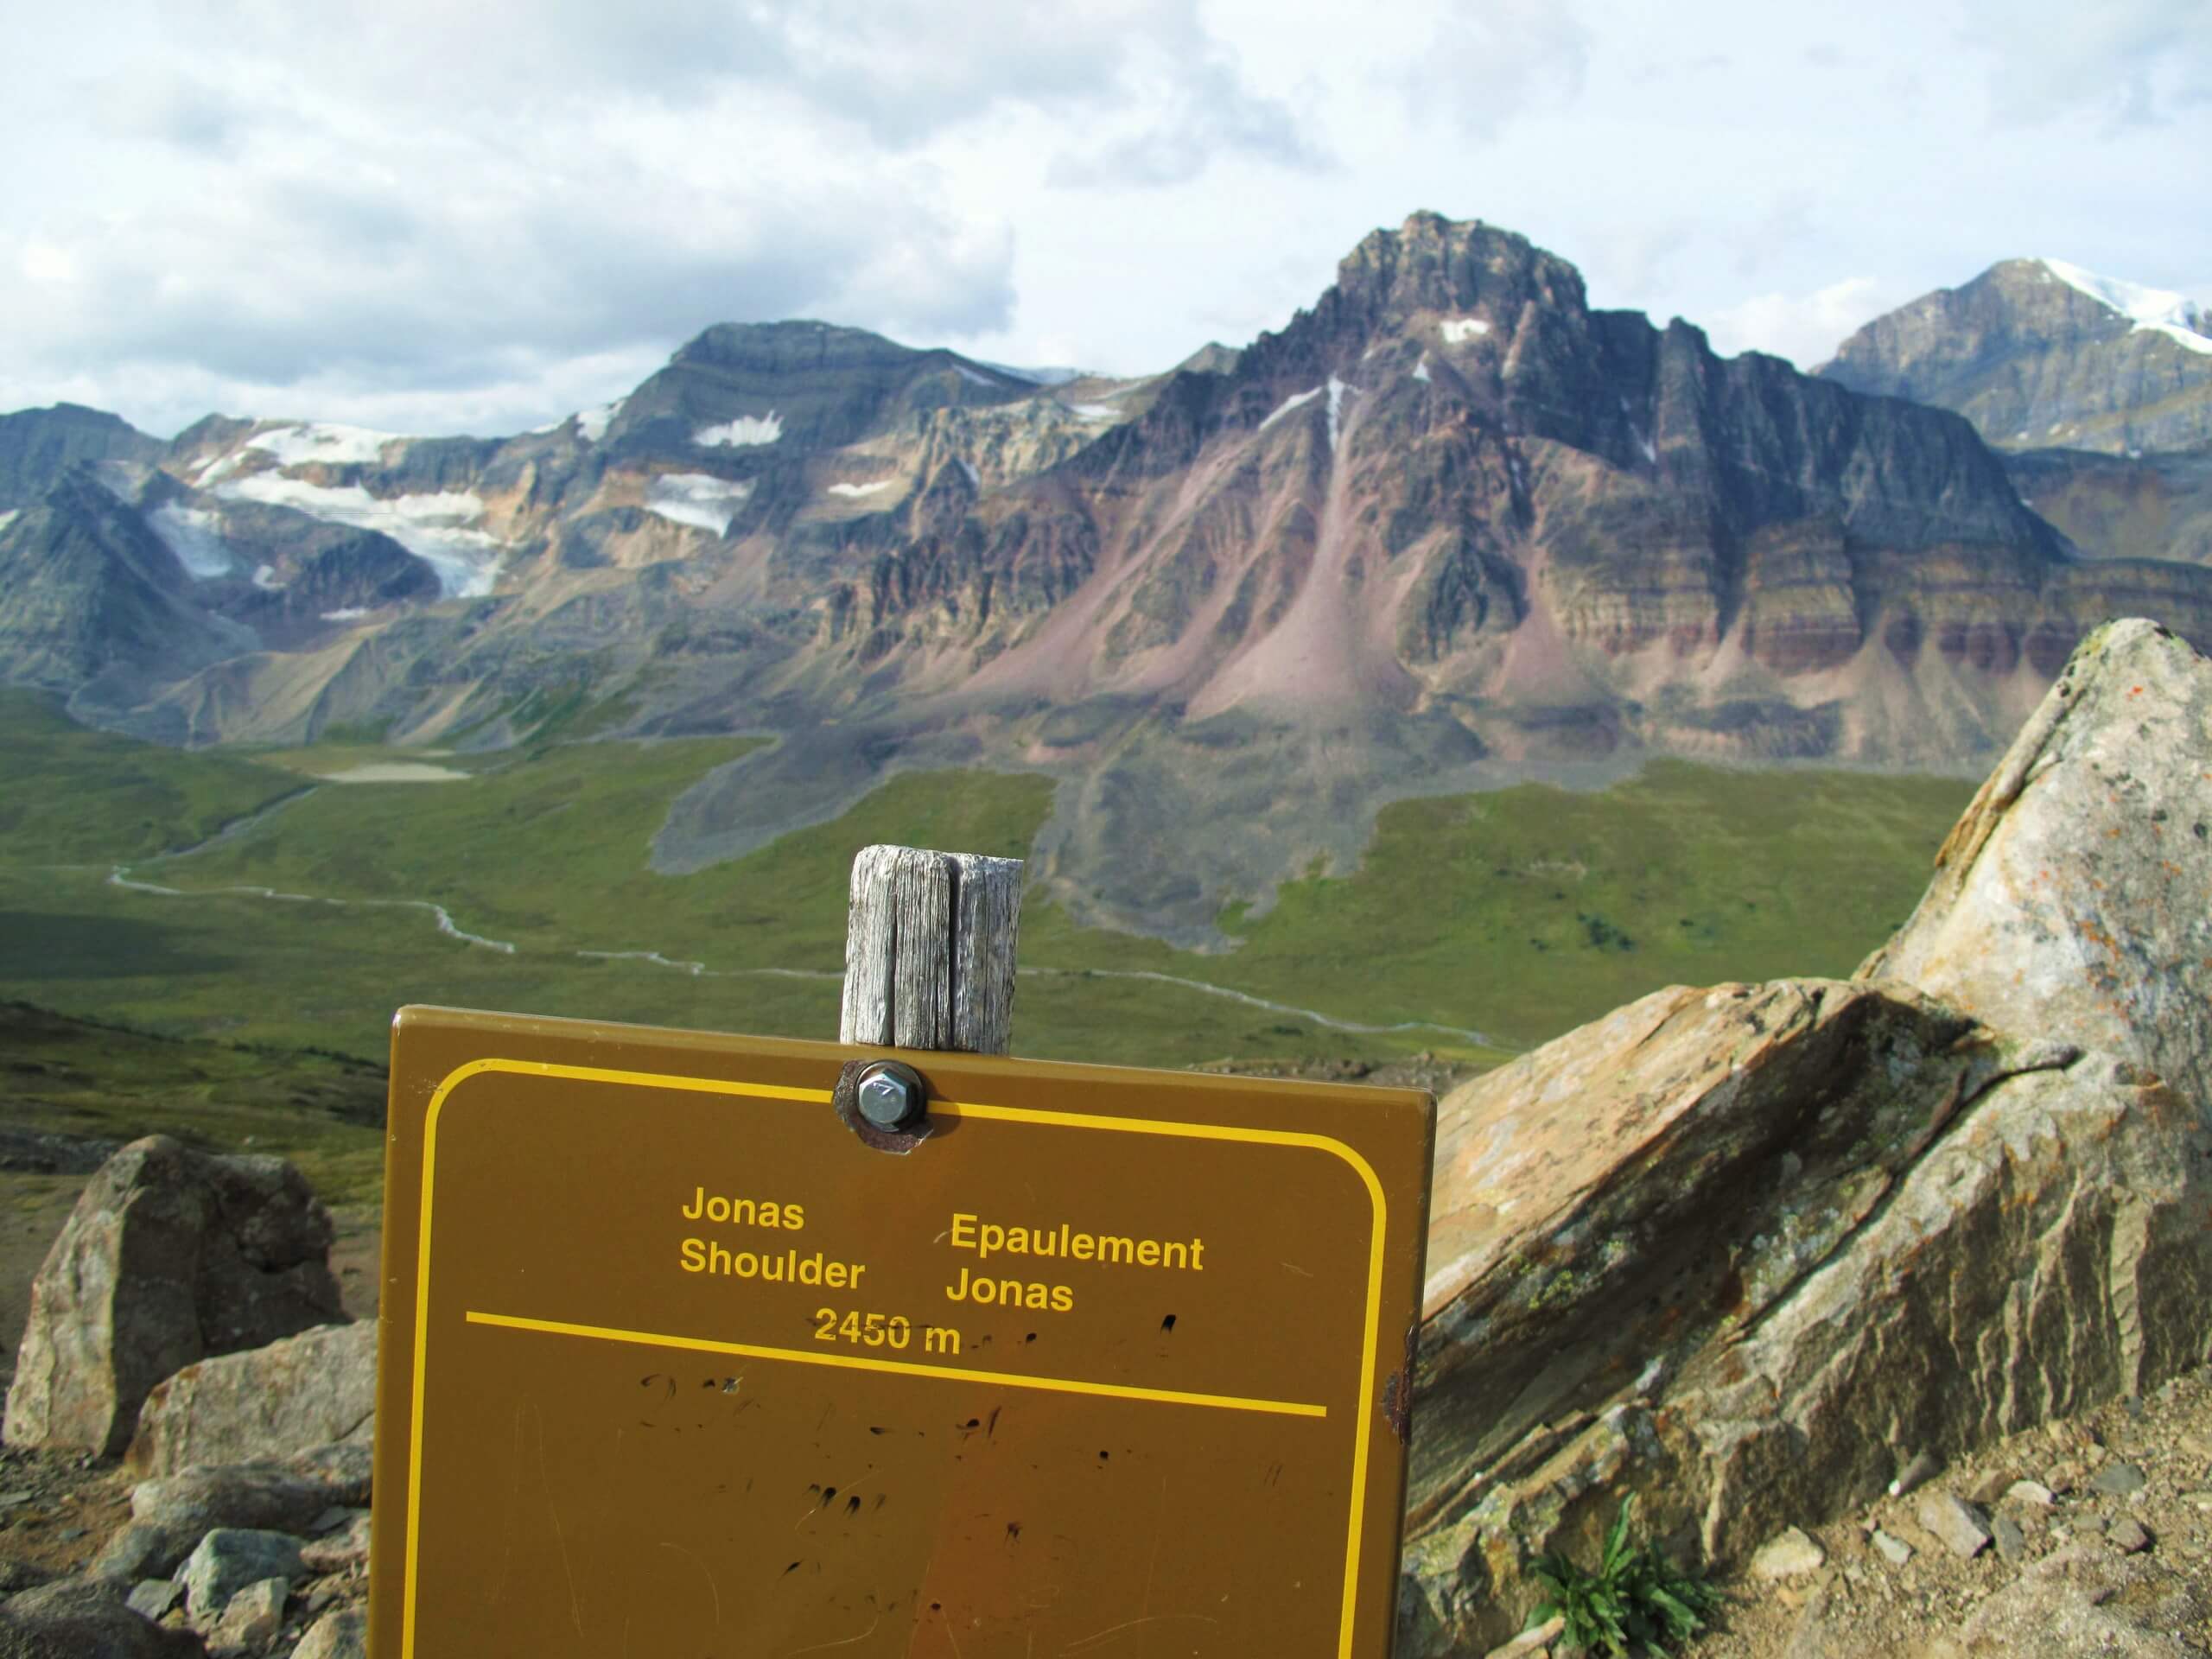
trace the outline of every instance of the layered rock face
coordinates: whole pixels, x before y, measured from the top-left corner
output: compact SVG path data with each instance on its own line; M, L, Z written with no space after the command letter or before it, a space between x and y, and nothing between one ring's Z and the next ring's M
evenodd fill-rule
M2006 448L2064 448L2113 454L2192 449L2212 442L2212 336L2204 316L2181 296L2106 281L2056 260L2016 259L2001 262L1957 289L1937 289L1866 325L1848 339L1818 374L1855 391L1954 409L1969 418L1991 443Z
M1456 1091L1442 1106L1410 1489L1408 1638L1415 1653L1503 1640L1536 1599L1525 1571L1535 1552L1564 1544L1586 1555L1624 1490L1676 1553L1732 1566L1786 1524L1822 1519L1869 1499L1918 1454L1946 1459L1997 1435L2151 1386L2207 1357L2212 1288L2212 1055L2204 1012L2212 986L2212 843L2195 826L2212 821L2212 665L2167 632L2138 620L2102 629L2086 643L1952 835L1928 899L1855 980L1660 991Z
M623 700L629 732L774 730L785 740L682 803L655 852L662 868L691 869L850 804L889 763L1032 766L1068 778L1039 868L1075 914L1204 944L1224 902L1259 899L1320 856L1349 865L1385 800L1662 751L1741 760L1836 759L1955 770L1995 753L2085 630L2113 613L2145 613L2212 644L2212 572L2188 563L2077 560L1961 416L1857 392L1759 355L1719 359L1693 326L1592 308L1573 266L1508 231L1422 214L1362 241L1313 308L1239 352L1210 351L1152 380L1032 382L1010 371L816 322L714 327L619 404L506 441L420 440L301 423L202 423L146 467L112 457L75 476L83 512L145 531L87 540L29 512L0 531L0 553L137 595L166 547L168 585L123 615L182 605L207 640L129 674L48 646L75 600L16 624L0 596L0 672L72 690L78 711L172 741L302 740L337 721L381 721L401 741L514 741L533 689ZM1164 887L1142 849L1193 842L1191 865ZM395 558L435 572L440 597L399 580ZM111 654L137 663L158 630L141 626ZM312 550L308 531L354 539Z

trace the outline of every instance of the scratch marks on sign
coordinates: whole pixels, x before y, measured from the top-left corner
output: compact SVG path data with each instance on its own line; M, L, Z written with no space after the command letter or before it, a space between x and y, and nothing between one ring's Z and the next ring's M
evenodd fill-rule
M850 1646L867 1640L880 1625L882 1616L880 1611L865 1630L854 1636L791 1649L784 1656L784 1659L799 1659L800 1656L821 1652L837 1648Z
M1191 1613L1147 1615L1109 1628L1064 1647L1061 1650L1062 1655L1071 1655L1086 1651L1128 1631L1166 1623L1196 1622L1218 1626L1220 1621L1213 1616Z
M581 1607L570 1555L551 1487L544 1440L544 1421L543 1413L532 1401L530 1408L535 1425L538 1469L542 1490L563 1564L564 1579L569 1594L572 1623L581 1638L584 1634L581 1618Z
M694 1563L706 1579L713 1598L715 1625L718 1630L722 1624L722 1610L717 1581L705 1560L694 1551L675 1541L663 1541L658 1548L682 1554Z

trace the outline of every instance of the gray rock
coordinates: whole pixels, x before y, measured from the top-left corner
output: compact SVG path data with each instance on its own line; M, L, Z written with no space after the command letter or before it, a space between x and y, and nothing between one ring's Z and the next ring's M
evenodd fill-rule
M157 1625L132 1611L127 1602L127 1587L118 1581L98 1579L67 1579L29 1590L0 1602L0 1659L200 1659L204 1650L196 1636Z
M49 1570L28 1561L10 1558L0 1558L0 1599L53 1581L56 1575Z
M1826 1552L1817 1541L1797 1527L1788 1528L1760 1548L1752 1556L1749 1568L1751 1577L1769 1581L1802 1576L1816 1571L1826 1562Z
M1992 1522L1992 1533L1999 1555L2007 1562L2017 1563L2024 1558L2026 1552L2025 1533L2018 1522L2009 1515L1999 1514Z
M1408 1558L1452 1622L1443 1640L1478 1651L1510 1634L1540 1594L1526 1568L1545 1549L1581 1548L1630 1493L1643 1526L1694 1563L1726 1570L1785 1525L1832 1519L1880 1493L1901 1446L1952 1459L2065 1410L2150 1391L2202 1354L2204 1287L2212 1284L2212 1165L2197 1153L2212 1103L2212 664L2159 628L2126 621L2091 634L1947 841L1933 885L1904 930L1850 982L1807 980L1659 991L1453 1090L1440 1108L1427 1293L1416 1353L1419 1421L1408 1476ZM1630 1393L1656 1358L1665 1379L1647 1402Z
M221 1613L234 1595L247 1586L276 1577L289 1582L304 1574L298 1539L279 1532L237 1529L218 1529L208 1532L177 1571L176 1579L185 1590L188 1615L203 1629Z
M156 1385L140 1409L137 1433L126 1455L131 1468L147 1476L167 1475L194 1465L217 1465L278 1455L369 1434L373 1422L378 1325L366 1322L318 1327L257 1348L199 1361Z
M188 1470L177 1475L143 1482L131 1492L132 1519L111 1539L95 1563L95 1572L134 1579L171 1573L207 1533L216 1528L242 1528L304 1534L316 1518L333 1505L359 1507L369 1502L372 1479L370 1448L356 1444L316 1449L282 1463L264 1462Z
M1872 1533L1870 1541L1878 1551L1894 1566L1902 1567L1910 1560L1914 1553L1910 1546L1884 1530L1878 1529Z
M1974 1506L1946 1491L1927 1494L1917 1505L1916 1514L1919 1523L1961 1559L1972 1559L1991 1542L1992 1535L1984 1516Z
M342 1527L306 1543L302 1549L302 1560L310 1573L323 1574L367 1565L371 1548L372 1522L370 1510L353 1511L350 1520Z
M10 1447L69 1447L112 1456L129 1444L141 1403L156 1383L202 1357L252 1347L342 1316L336 1284L327 1268L332 1219L296 1168L275 1157L204 1155L164 1135L126 1145L92 1177L38 1273L1 1433Z
M2124 1496L2142 1491L2146 1484L2145 1473L2138 1465L2126 1462L2113 1462L2101 1469L2089 1481L2089 1489L2095 1493L2110 1496Z
M183 1593L183 1587L172 1579L149 1579L141 1581L132 1588L127 1599L127 1605L147 1619L158 1621L175 1605Z
M281 1632L290 1588L288 1579L276 1575L251 1583L232 1594L207 1635L207 1646L215 1659L237 1659L265 1652Z
M348 1607L327 1611L308 1631L295 1651L292 1659L366 1659L366 1611L359 1607Z
M2004 1494L2005 1500L2049 1511L2055 1505L2056 1496L2049 1487L2032 1480L2020 1480L2012 1483Z
M2107 1541L2124 1554L2135 1554L2149 1549L2152 1541L2151 1535L2142 1525L2133 1518L2123 1518L2110 1528L2107 1535Z

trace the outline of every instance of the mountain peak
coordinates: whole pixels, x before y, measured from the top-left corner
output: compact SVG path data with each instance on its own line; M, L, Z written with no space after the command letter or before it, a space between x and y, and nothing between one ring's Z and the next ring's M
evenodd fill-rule
M2055 257L2023 257L2000 261L1957 289L1938 289L1872 321L1853 334L1816 373L1862 393L1900 397L1956 410L1974 422L1988 442L2005 448L2065 448L2117 454L2187 449L2212 440L2212 340L2203 310L2183 295L2109 277Z
M2190 350L2212 355L2212 337L2206 333L2208 320L2202 309L2183 294L2103 276L2067 262L2046 257L2026 262L2131 321L2134 328L2158 331Z
M1453 220L1429 210L1413 213L1396 231L1377 229L1362 240L1338 264L1338 289L1370 315L1395 321L1418 312L1458 313L1482 308L1510 317L1526 300L1580 312L1587 308L1582 278L1574 266L1518 234L1478 220Z

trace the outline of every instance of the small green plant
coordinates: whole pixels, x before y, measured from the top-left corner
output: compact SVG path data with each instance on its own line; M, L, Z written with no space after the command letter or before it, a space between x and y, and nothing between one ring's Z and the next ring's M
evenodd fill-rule
M1540 1555L1530 1571L1548 1593L1531 1616L1531 1624L1540 1624L1556 1616L1564 1618L1563 1639L1581 1651L1601 1650L1613 1659L1626 1659L1632 1641L1663 1659L1668 1650L1661 1643L1685 1642L1703 1626L1701 1616L1719 1605L1719 1592L1701 1580L1675 1569L1649 1544L1631 1548L1629 1537L1634 1497L1624 1497L1616 1521L1609 1531L1597 1572L1586 1573L1559 1552Z

